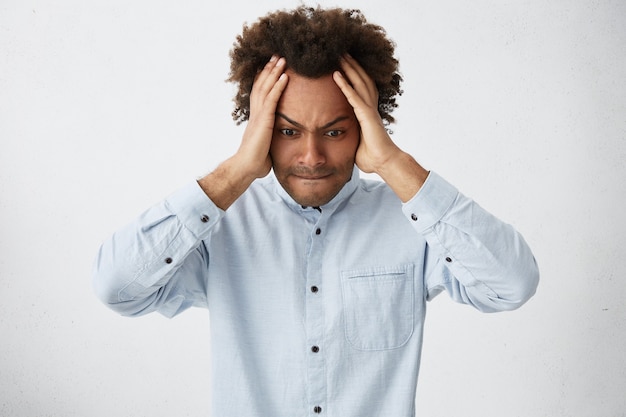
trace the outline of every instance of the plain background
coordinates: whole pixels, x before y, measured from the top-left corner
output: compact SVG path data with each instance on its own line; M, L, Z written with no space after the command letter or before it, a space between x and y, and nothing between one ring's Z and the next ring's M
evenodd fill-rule
M196 308L170 321L158 315L125 319L106 309L92 294L91 265L101 241L155 202L211 169L234 152L244 129L231 121L233 85L227 84L229 49L243 24L276 9L297 7L297 1L71 1L0 0L0 416L207 416L209 408L208 313ZM543 274L537 295L519 311L486 316L450 301L444 293L430 304L417 398L418 415L482 417L543 416L626 416L626 280L624 275L626 166L626 4L623 0L473 1L345 0L341 7L360 7L372 22L383 25L395 43L405 81L393 137L401 147L522 233L533 249Z

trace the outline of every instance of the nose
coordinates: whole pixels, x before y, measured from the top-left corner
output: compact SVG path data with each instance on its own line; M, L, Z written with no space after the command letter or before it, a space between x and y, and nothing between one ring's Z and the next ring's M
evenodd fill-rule
M305 136L301 142L301 147L299 159L299 163L307 167L314 168L323 165L326 161L326 160L323 148L319 140L314 135L310 134Z

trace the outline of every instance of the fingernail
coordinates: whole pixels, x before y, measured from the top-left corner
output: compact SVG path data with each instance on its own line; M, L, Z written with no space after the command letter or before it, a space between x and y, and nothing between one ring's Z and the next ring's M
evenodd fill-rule
M270 62L273 62L277 60L277 56L276 55L272 55L270 59Z
M285 62L285 58L281 57L276 64L276 66L280 66L284 64Z

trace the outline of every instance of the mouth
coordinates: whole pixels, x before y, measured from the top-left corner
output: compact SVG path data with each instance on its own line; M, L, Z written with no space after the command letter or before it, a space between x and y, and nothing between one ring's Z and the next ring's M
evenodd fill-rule
M305 180L314 181L324 179L329 177L333 175L333 170L323 169L305 169L300 167L289 170L288 174L298 179Z
M324 179L329 177L332 174L320 175L313 175L315 176L307 175L301 175L295 174L293 175L299 179L300 179L308 181L315 181Z
M312 180L321 179L327 177L327 175L321 176L305 176L299 175L298 177L303 179Z

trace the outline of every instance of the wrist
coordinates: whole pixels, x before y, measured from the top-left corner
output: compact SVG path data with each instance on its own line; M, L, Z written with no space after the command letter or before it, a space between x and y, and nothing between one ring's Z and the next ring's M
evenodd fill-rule
M427 179L429 172L425 169L408 153L399 150L389 157L383 165L381 165L377 173L393 190L403 202L409 201L419 190Z
M390 175L394 171L404 165L407 154L398 147L392 141L386 152L378 152L378 156L374 166L374 172L382 178L386 175Z
M259 160L258 156L252 156L250 159L240 152L238 152L222 163L229 174L229 180L235 184L245 184L246 188L256 179L266 176L272 166L267 166L269 157L264 162ZM261 161L264 165L260 165Z
M223 210L227 210L251 184L257 178L245 170L235 157L232 157L218 166L213 172L198 180L198 183L205 193L213 202L217 206Z

